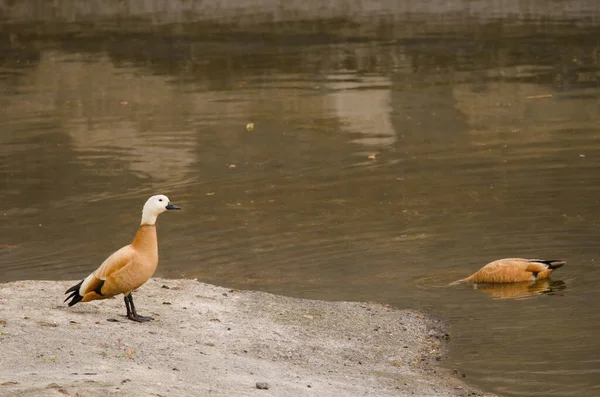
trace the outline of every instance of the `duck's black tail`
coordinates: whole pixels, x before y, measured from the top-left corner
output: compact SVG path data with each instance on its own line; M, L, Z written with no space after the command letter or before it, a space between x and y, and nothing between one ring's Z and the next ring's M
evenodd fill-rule
M63 301L65 302L70 299L72 300L68 303L68 306L72 306L74 305L83 299L83 298L79 293L80 286L82 285L83 281L82 279L82 281L75 285L69 288L65 293L65 294L72 293Z
M557 269L561 267L566 264L566 262L561 260L542 260L537 259L533 260L530 260L530 262L537 262L545 264L549 269Z

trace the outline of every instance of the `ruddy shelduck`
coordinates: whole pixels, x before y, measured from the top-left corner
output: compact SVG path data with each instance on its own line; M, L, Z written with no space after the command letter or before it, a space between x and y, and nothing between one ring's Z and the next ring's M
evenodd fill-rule
M86 302L109 298L119 294L123 294L128 318L134 321L141 322L152 320L152 317L141 316L137 314L132 297L132 292L143 285L154 273L158 264L158 250L157 235L155 226L158 215L168 210L179 210L180 208L170 202L166 195L156 195L149 198L143 207L141 224L131 244L123 247L112 254L92 273L79 283L68 289L65 293L71 293L64 301L71 300L67 305L72 306L79 302Z
M473 274L465 279L459 280L459 282L484 283L513 283L529 281L535 281L548 278L552 272L566 264L566 262L559 260L526 259L520 258L506 258L493 261L489 263Z

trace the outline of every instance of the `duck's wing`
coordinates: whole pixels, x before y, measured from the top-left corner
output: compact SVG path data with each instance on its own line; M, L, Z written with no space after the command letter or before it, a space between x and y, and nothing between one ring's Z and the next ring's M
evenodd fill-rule
M528 259L516 258L506 258L491 262L484 266L472 275L463 280L478 283L500 283L526 281L530 281L532 277L531 273L526 270L529 264Z
M133 259L133 255L129 246L125 246L108 257L94 272L84 279L79 289L79 294L83 297L82 302L107 298L122 293L118 285L111 281L111 276L131 263Z
M108 257L98 268L79 283L69 288L65 293L70 294L65 300L65 302L70 299L69 306L72 306L81 301L85 302L100 299L104 299L115 295L121 292L115 292L110 283L105 286L108 277L128 265L132 261L133 257L130 246L125 246Z

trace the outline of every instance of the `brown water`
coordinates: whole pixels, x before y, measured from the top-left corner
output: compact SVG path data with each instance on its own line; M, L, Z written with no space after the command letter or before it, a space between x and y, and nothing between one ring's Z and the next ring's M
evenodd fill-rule
M214 284L327 300L369 300L425 310L448 320L453 346L445 365L464 372L471 383L507 396L600 396L600 266L600 28L536 24L499 26L477 34L417 35L408 39L346 41L317 36L207 36L203 39L170 39L155 35L100 35L84 38L26 39L10 36L0 43L0 212L1 218L0 281L27 279L78 279L92 271L110 252L128 242L137 228L142 204L150 194L165 193L185 211L161 215L159 222L161 260L157 276L195 278ZM446 285L494 259L514 256L565 259L569 264L555 273L551 284L490 291Z

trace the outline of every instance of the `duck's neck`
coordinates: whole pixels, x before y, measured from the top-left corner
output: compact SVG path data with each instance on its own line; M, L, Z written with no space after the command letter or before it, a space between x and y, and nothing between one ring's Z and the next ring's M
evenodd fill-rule
M155 225L157 218L158 215L144 208L142 212L141 226L142 225Z
M144 252L154 256L158 257L158 249L156 228L154 224L150 225L142 224L139 228L135 236L131 245L135 248L140 252Z

